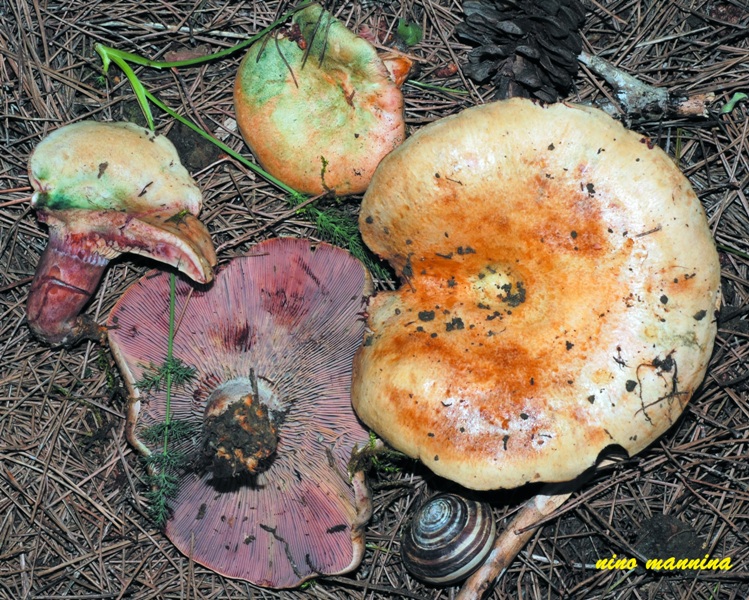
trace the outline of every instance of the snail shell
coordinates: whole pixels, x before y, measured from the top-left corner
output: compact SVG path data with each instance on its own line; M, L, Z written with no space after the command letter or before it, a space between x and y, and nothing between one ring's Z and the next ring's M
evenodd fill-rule
M465 578L481 565L492 547L496 532L495 522L489 505L452 494L442 494L432 498L419 509L402 539L401 550L402 561L409 572L419 580L438 585L447 585Z

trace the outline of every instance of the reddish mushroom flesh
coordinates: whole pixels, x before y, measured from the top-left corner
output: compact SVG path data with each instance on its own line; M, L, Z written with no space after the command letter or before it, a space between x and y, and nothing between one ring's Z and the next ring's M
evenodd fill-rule
M175 449L197 457L207 451L242 458L224 463L235 477L219 478L211 468L183 472L165 533L190 558L224 575L275 588L291 588L314 576L346 572L358 566L363 552L363 526L370 514L369 498L360 472L351 479L348 469L354 447L368 443L368 432L355 417L349 400L352 358L363 337L364 325L360 313L371 282L363 266L342 249L298 239L275 239L257 245L250 256L235 258L219 271L209 291L192 292L188 282L178 282L176 312L182 316L174 340L174 356L198 369L196 380L174 390L171 402L174 418L202 426L212 417L261 402L272 425L270 429L247 427L236 438L212 423L209 433L183 442ZM132 396L128 419L129 439L143 454L151 452L140 435L145 428L165 421L165 398L163 392L144 397L134 384L144 375L144 365L161 363L166 357L168 289L167 275L151 274L130 287L109 316L109 341ZM257 440L277 430L277 448L247 465L256 475L240 474L244 460L254 454ZM231 417L246 424L250 411L233 412Z
M32 202L40 222L46 223L49 229L49 241L37 267L28 298L27 309L29 325L37 337L51 344L71 345L84 338L97 339L103 337L103 329L87 316L78 315L93 294L109 261L124 252L136 253L174 266L195 280L204 283L211 280L216 258L208 232L196 217L202 202L200 190L181 164L173 145L166 138L130 123L103 123L84 121L61 128L49 135L37 147L29 160L29 177L35 191Z

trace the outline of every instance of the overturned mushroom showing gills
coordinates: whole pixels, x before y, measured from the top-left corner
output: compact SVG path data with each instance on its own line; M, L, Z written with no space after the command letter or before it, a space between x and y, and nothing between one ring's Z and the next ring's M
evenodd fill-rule
M95 291L108 262L122 253L135 253L174 266L197 282L205 283L211 280L216 259L209 233L197 218L202 202L200 190L180 162L176 150L168 139L131 123L105 123L86 121L66 126L51 133L34 150L29 163L29 177L34 190L32 202L40 222L46 223L49 229L49 242L39 262L28 298L27 311L30 328L42 340L54 345L71 345L84 338L101 339L104 330L88 317L79 313Z
M238 124L245 140L263 167L282 182L303 193L318 194L332 191L339 196L364 192L381 158L400 144L405 136L402 95L399 88L412 62L406 56L390 53L383 60L371 44L348 29L320 6L313 4L295 14L289 28L266 36L251 47L240 66L234 89L234 101Z
M352 396L357 414L394 448L421 460L436 473L474 489L512 488L530 482L567 482L593 466L604 449L619 446L632 455L644 449L675 422L704 376L716 333L715 312L719 303L719 262L703 209L685 177L662 150L598 110L562 104L543 106L519 98L474 108L426 126L382 161L365 196L359 218L363 239L408 282L399 291L375 295L368 308L370 333L356 357Z
M364 550L363 527L372 510L362 472L348 473L353 449L368 443L368 433L355 416L350 403L350 383L353 355L362 340L364 325L361 315L364 296L370 293L371 280L363 266L342 249L298 239L275 239L257 245L250 256L233 259L221 269L209 291L193 291L185 281L178 284L176 314L182 315L174 340L174 356L197 369L195 380L173 390L171 404L174 420L194 425L202 433L174 444L173 451L186 454L192 463L179 474L179 489L171 504L165 533L183 553L218 573L272 588L291 588L316 575L344 573L358 566ZM165 274L150 274L126 291L110 315L109 341L132 398L128 416L128 438L146 456L160 447L145 442L144 430L165 421L165 391L144 393L136 387L147 365L163 363L167 350L169 280Z

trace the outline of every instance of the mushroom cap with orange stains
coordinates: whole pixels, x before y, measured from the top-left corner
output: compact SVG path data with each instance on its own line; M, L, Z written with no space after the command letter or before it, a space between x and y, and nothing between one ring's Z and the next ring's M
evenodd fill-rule
M252 46L241 63L234 88L234 102L238 125L245 140L263 167L272 175L299 192L317 194L333 191L337 196L364 192L381 159L405 139L402 93L390 73L372 45L349 30L319 5L314 4L294 14L291 31L264 37Z
M595 109L561 104L544 106L516 99L473 108L425 127L381 163L364 198L359 222L367 246L391 263L405 283L398 291L377 294L368 306L370 331L356 357L352 396L358 416L396 449L420 459L436 473L474 489L512 488L528 482L571 480L593 465L608 446L620 446L632 455L644 449L675 422L705 374L716 331L714 315L720 302L718 257L703 210L686 178L660 148Z

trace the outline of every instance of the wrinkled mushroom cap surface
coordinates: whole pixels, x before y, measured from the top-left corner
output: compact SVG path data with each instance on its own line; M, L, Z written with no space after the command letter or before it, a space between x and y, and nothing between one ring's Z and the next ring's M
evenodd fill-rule
M174 356L197 369L195 380L175 389L171 401L174 418L201 426L208 397L217 387L230 381L244 381L253 373L278 427L278 445L267 469L256 476L217 482L210 473L184 472L171 506L173 513L166 526L166 534L180 550L200 564L231 577L274 588L294 587L313 576L346 572L358 566L364 550L363 528L371 509L362 475L347 472L354 447L368 444L368 432L354 415L350 402L350 384L353 356L363 337L362 296L370 292L371 280L361 263L339 248L297 239L275 239L257 245L249 256L233 259L219 271L210 290L193 290L185 282L178 282L176 315L182 315L174 341ZM167 352L169 275L151 273L132 286L113 309L108 323L110 344L133 398L128 416L129 438L144 454L152 451L142 440L142 430L165 420L164 391L145 395L134 386L150 363L162 364ZM200 435L175 447L191 456L201 450Z
M594 464L601 450L616 444L632 455L642 450L673 424L705 374L716 330L714 315L719 303L719 263L704 212L687 180L662 150L595 109L560 104L544 107L525 100L512 100L470 109L425 127L382 162L364 198L359 222L365 242L389 262L407 283L398 292L377 294L368 306L370 332L356 357L352 397L358 415L395 448L420 459L436 473L474 489L510 488L529 482L570 480Z
M239 69L234 90L234 101L238 124L245 140L263 167L280 180L300 192L318 194L332 190L338 195L359 193L365 190L377 165L384 156L403 141L405 134L402 94L372 45L352 32L318 5L312 5L293 15L292 27L298 27L303 44L283 33L261 39L250 48Z

